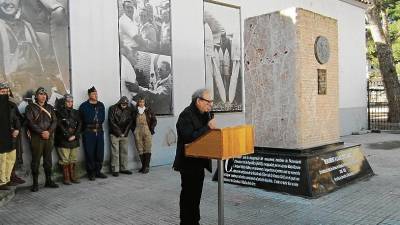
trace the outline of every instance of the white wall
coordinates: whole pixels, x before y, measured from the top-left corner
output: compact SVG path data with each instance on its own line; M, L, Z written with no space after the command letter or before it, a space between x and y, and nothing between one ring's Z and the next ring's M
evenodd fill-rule
M70 19L72 86L73 93L75 97L76 107L87 98L87 89L93 85L97 88L100 100L104 102L107 108L119 99L119 57L117 0L70 0ZM174 83L174 116L159 117L153 147L153 165L165 164L172 162L175 152L175 146L166 144L167 140L174 140L175 124L179 113L189 104L191 95L194 90L204 86L203 23L203 0L171 0L172 42L172 60ZM337 19L339 28L339 64L340 108L366 108L365 58L364 11L358 8L337 0L276 0L272 1L254 0L227 0L222 2L242 6L242 19L295 6L304 8ZM220 127L244 123L244 113L224 113L216 115ZM106 138L106 161L109 157L108 136ZM132 147L130 155L134 155Z

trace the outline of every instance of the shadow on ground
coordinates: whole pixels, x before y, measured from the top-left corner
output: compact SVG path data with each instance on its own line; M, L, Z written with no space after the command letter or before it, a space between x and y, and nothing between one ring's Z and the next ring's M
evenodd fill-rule
M393 150L399 148L400 148L400 141L386 141L384 142L379 142L375 143L367 144L367 147L371 149L389 150Z

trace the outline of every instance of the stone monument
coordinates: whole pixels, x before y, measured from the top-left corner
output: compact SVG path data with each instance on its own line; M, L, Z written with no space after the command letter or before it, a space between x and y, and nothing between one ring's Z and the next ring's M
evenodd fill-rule
M338 28L336 20L299 8L290 8L282 11L245 19L244 47L245 83L245 113L246 123L255 125L255 154L228 161L226 165L225 182L253 186L310 197L317 197L356 180L373 175L372 170L362 152L360 145L347 146L339 140L338 67Z

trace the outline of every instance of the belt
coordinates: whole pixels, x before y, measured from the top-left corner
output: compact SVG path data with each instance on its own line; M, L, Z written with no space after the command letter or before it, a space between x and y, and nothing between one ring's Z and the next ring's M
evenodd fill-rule
M87 123L86 128L93 129L97 129L102 128L102 124L95 123L97 124L88 124Z
M96 132L100 132L104 130L101 128L86 128L87 131Z

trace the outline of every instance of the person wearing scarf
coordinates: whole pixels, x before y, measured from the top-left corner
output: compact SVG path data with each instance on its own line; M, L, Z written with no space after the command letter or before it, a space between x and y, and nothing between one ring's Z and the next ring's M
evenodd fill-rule
M58 107L56 112L57 118L57 127L55 135L55 146L57 150L59 157L59 163L62 168L63 176L63 183L67 185L71 185L71 183L80 183L79 179L76 173L76 169L77 157L80 145L80 141L81 123L80 116L78 110L73 108L73 96L69 94L65 94L62 100L62 104Z
M142 165L142 168L138 171L145 174L149 172L149 167L151 158L152 136L155 132L154 130L157 123L157 120L153 112L149 108L145 106L145 101L144 97L139 97L137 104L137 108L134 114L133 127L134 131L133 131L135 139L136 148L139 154Z
M17 106L9 100L9 95L10 91L7 83L3 82L4 83L0 83L0 190L10 190L9 185L11 185L10 179L12 170L14 166L16 158L16 147L15 145L17 136L18 136L21 125L18 116L19 112Z

